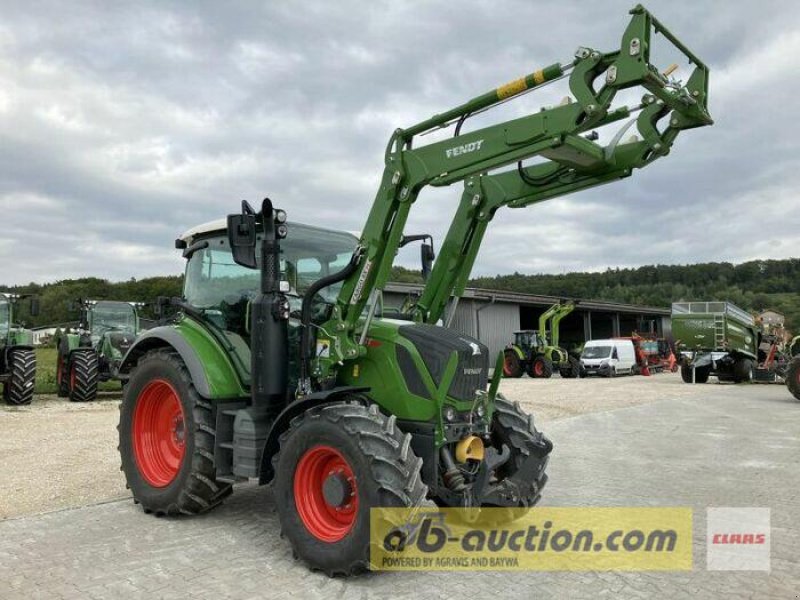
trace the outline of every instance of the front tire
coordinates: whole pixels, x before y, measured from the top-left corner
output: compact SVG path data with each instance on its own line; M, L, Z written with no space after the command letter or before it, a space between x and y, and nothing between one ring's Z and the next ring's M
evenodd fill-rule
M354 574L368 569L370 546L370 509L376 507L417 507L424 501L427 490L421 479L422 460L416 456L410 446L411 436L402 433L396 425L394 416L386 418L375 405L368 408L357 402L347 403L342 402L314 407L292 420L290 427L280 436L280 450L273 460L275 467L275 497L283 535L288 538L296 555L314 569L322 570L330 576Z
M36 364L35 351L26 349L15 349L9 352L9 364L10 378L4 385L3 395L6 402L12 405L27 405L31 403L35 386Z
M147 353L140 359L129 380L120 409L119 446L122 468L135 502L141 503L145 512L159 515L198 514L216 507L231 490L230 484L217 482L214 455L216 431L212 405L199 396L187 368L177 353L165 350L156 350Z
M80 350L73 352L70 363L69 376L69 400L73 402L86 402L95 400L97 395L98 375L99 368L97 353L93 350L90 349L86 350Z

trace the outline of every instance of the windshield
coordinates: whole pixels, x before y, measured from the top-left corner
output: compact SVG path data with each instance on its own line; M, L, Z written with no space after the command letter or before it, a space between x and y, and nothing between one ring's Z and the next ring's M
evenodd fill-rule
M10 306L8 300L4 296L0 296L0 341L5 341L9 333L10 323Z
M135 334L137 325L135 309L130 304L122 302L118 303L104 302L98 302L92 309L90 319L91 319L90 326L92 339L96 343L106 332L114 330L126 332Z
M260 286L260 270L247 268L236 264L230 252L227 235L220 234L207 237L209 246L194 253L187 264L184 288L184 297L187 303L199 311L204 319L216 329L221 330L236 349L242 371L249 370L249 303L255 296ZM303 296L311 284L322 277L337 272L347 265L357 244L357 239L348 233L331 231L297 224L289 224L289 235L281 243L281 277L289 283L288 297L293 318L298 316ZM342 283L324 289L316 296L324 303L334 303ZM260 250L257 254L260 263Z
M608 358L610 355L612 350L611 346L589 346L584 348L582 355L582 358L587 359L593 359Z

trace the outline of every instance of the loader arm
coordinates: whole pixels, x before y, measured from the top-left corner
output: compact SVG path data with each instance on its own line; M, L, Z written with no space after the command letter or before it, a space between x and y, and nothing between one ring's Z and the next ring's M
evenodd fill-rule
M569 65L554 64L477 97L464 104L405 129L396 130L388 143L381 183L356 250L357 267L345 279L329 320L318 329L332 340L324 356L314 356L312 374L317 379L329 378L343 362L366 354L369 324L381 289L386 285L411 207L425 186L446 186L464 180L465 191L422 296L413 309L414 320L436 323L450 298L461 296L488 224L499 207L519 208L619 179L667 154L680 131L713 123L706 108L709 69L641 6L636 6L619 49L608 53L580 47ZM453 124L549 82L567 76L574 101L417 148L412 143L421 134ZM652 32L662 33L695 66L685 85L668 78L649 62ZM642 140L623 144L619 135L602 147L586 132L630 117L636 111L641 111L636 121ZM647 92L638 106L611 107L618 90L641 86ZM535 156L545 161L526 167L521 162ZM667 124L659 129L660 120L667 119Z
M551 340L549 334L548 336L547 323L560 311L560 304L557 303L548 308L539 318L538 323L538 334L544 345L554 345Z
M574 311L575 307L575 302L567 302L569 303L559 305L559 309L552 319L551 326L551 344L556 347L560 347L560 321Z

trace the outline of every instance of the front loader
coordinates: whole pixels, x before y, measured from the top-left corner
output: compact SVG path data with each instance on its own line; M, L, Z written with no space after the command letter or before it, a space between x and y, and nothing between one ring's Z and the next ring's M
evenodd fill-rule
M566 65L554 64L405 129L396 129L387 145L384 176L360 237L292 222L266 198L257 209L243 201L241 213L188 231L175 242L187 260L183 297L172 300L177 310L170 323L145 331L125 356L119 371L129 377L121 409L119 436L122 467L136 503L156 515L198 514L218 506L238 481L254 480L271 485L283 533L300 559L329 574L349 574L369 568L370 509L377 507L417 507L427 499L441 506L470 508L501 507L514 514L537 503L547 480L546 468L552 445L522 408L499 393L503 356L492 358L482 342L436 324L450 323L489 222L500 207L518 208L627 177L667 153L681 130L712 124L706 109L708 69L642 7L636 7L619 49L606 53L582 47ZM423 246L423 272L429 273L421 296L402 314L384 319L381 298L413 204L426 186L447 186L463 181L464 194L437 258ZM466 133L462 127L470 116L565 76L576 101ZM648 62L652 31L660 32L695 64L686 85L669 78ZM633 112L642 139L623 143L616 137L603 147L590 132L629 117ZM637 106L611 107L617 91L642 86L647 92ZM421 134L454 125L458 137L421 145ZM543 160L529 167L523 162L534 157Z
M505 377L520 377L524 371L532 378L550 378L555 370L564 378L575 378L580 376L580 362L574 357L570 356L566 349L560 347L560 321L575 309L575 302L562 303L558 302L545 311L539 318L539 328L535 330L523 330L515 332L515 341L504 350L503 373Z
M124 356L131 347L140 331L139 311L144 303L133 302L79 299L75 305L80 314L77 331L63 334L57 342L58 351L56 369L57 390L59 397L66 397L75 403L96 400L99 382L119 379L119 367Z
M36 358L33 346L33 333L21 324L16 322L16 311L22 298L30 298L29 315L38 316L38 300L35 296L0 292L0 382L3 387L3 398L6 403L13 405L25 405L31 403L34 391L36 372Z

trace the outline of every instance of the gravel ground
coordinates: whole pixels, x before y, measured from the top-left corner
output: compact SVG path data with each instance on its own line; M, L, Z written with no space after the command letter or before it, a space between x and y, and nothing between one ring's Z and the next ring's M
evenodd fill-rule
M122 498L128 495L119 465L116 428L120 393L103 393L95 403L76 404L48 395L39 395L29 407L0 407L0 519L35 514ZM535 415L538 426L546 432L548 422L579 415L650 403L665 398L680 398L724 392L728 385L691 386L682 383L678 375L660 374L652 377L624 377L613 379L564 380L558 377L547 380L520 379L502 381L501 390L509 399L519 400L526 409Z

